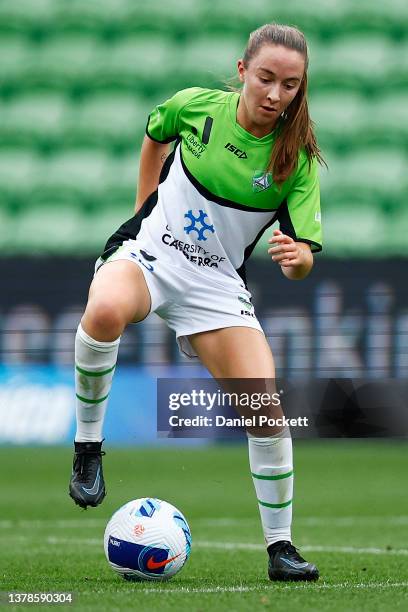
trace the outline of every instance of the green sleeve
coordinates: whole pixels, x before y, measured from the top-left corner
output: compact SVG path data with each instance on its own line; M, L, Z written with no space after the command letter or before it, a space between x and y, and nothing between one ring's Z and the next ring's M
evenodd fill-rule
M172 97L156 107L150 114L146 128L146 134L152 139L161 143L168 143L177 139L180 127L179 117L181 111L184 107L194 96L201 88L190 88L179 91Z
M281 231L290 236L296 241L303 242L310 244L312 252L317 252L322 250L322 234L320 204L320 193L318 171L318 161L313 157L310 167L306 154L304 152L301 157L294 181L285 201L280 208L278 216Z

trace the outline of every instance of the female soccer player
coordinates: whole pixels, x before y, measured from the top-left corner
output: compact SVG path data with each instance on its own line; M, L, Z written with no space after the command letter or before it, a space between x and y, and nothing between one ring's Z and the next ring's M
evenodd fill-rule
M77 433L70 496L82 507L99 505L106 495L101 462L102 426L122 332L127 324L143 320L154 311L174 330L181 350L190 357L197 356L216 379L274 379L275 372L272 354L253 309L250 293L246 287L244 264L264 230L278 220L281 228L273 232L268 253L289 280L304 279L313 267L313 252L321 250L320 206L317 162L321 160L308 111L307 100L307 46L303 34L293 27L268 23L251 33L243 58L237 64L239 78L243 85L239 93L193 87L179 92L151 112L142 148L135 216L121 226L107 243L90 290L88 303L76 336ZM317 580L318 568L302 559L291 542L293 473L291 437L287 429L263 433L248 431L250 469L253 477L269 559L270 580ZM169 143L176 142L171 154Z

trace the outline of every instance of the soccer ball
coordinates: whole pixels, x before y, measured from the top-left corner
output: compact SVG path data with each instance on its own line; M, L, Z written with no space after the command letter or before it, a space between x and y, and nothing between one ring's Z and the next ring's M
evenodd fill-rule
M191 549L191 533L186 519L178 509L169 503L155 498L140 498L127 503L114 513L107 525L104 536L104 544L105 554L112 569L128 580L166 580L174 576L183 566L189 557Z

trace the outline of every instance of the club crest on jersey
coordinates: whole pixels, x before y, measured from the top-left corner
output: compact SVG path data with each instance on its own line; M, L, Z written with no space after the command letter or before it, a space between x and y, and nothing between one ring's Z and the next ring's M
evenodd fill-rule
M252 179L252 186L254 192L258 192L266 190L271 187L273 182L272 177L272 173L270 172L265 173L265 171L257 171L254 175Z

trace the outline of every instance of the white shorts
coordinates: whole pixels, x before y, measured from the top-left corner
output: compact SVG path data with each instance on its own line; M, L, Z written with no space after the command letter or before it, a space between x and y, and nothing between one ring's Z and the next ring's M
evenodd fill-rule
M133 261L142 271L151 296L151 312L158 314L175 333L180 351L190 359L198 358L188 339L188 335L200 332L229 327L248 327L263 331L254 311L250 293L245 287L243 281L227 277L221 281L213 279L177 265L177 263L165 258L156 258L138 245L138 240L127 240L105 262L100 258L96 261L95 272L105 263L121 260Z

